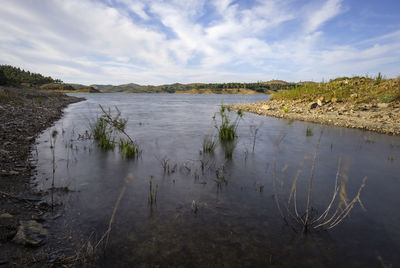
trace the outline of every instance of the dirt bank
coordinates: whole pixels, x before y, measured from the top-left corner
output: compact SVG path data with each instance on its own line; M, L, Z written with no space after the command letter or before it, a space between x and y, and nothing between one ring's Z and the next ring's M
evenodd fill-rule
M62 114L62 109L70 104L84 99L72 97L61 94L52 94L36 91L5 87L0 87L0 212L0 265L24 267L41 266L47 263L54 262L54 255L49 253L51 249L43 247L47 240L50 216L46 214L49 210L49 206L41 198L42 193L35 192L31 187L30 182L34 167L29 159L32 146L36 136L54 123Z
M367 130L393 135L400 135L400 102L384 103L355 104L347 102L338 102L326 101L322 98L314 102L308 102L297 100L275 100L263 101L254 103L230 106L234 109L241 109L244 111L266 116L276 117L294 120L298 120L337 126Z

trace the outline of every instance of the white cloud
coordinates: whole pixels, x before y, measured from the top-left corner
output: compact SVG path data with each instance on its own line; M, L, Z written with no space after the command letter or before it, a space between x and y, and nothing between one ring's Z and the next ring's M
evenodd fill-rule
M327 0L320 8L316 7L312 7L310 10L310 14L308 15L308 19L306 20L305 29L307 33L309 33L314 32L314 31L319 29L324 23L333 18L339 14L341 10L341 6L342 0Z
M325 37L324 24L342 13L341 0L328 0L319 6L311 5L296 8L289 2L274 0L256 0L252 6L244 8L240 1L218 0L211 2L191 0L154 1L136 0L111 0L106 3L84 0L55 1L43 0L40 5L28 0L3 1L0 11L0 64L10 64L57 77L69 82L92 83L129 83L155 84L179 82L255 81L276 78L291 80L301 80L327 78L327 74L336 74L342 71L357 73L399 62L399 31L371 37L359 43L322 46L321 41ZM285 37L269 37L272 33L281 31ZM132 12L141 18L132 18Z

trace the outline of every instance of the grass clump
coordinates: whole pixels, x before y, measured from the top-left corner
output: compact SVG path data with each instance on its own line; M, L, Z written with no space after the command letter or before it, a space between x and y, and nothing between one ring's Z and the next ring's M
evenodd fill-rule
M216 147L217 143L217 142L213 136L207 135L206 135L203 140L203 152L206 153L213 153Z
M236 142L232 141L228 141L221 144L225 155L226 160L227 159L232 159L233 153L236 146Z
M311 128L309 127L307 127L306 132L306 136L313 136L313 133Z
M138 157L136 156L140 155L141 151L138 146L137 143L129 141L129 140L120 139L119 144L119 149L122 155L126 157L127 158Z
M113 136L113 131L112 127L109 126L103 117L101 117L97 119L97 120L92 131L93 137L95 141L97 141L98 146L102 149L107 151L108 150L113 150L115 147L115 140Z
M150 206L151 206L157 202L157 196L158 184L155 184L155 188L153 185L153 180L154 176L152 175L150 175L149 187L149 191L148 202Z
M125 130L127 122L127 119L121 117L121 113L116 106L116 113L117 114L113 115L110 108L107 112L100 104L100 106L103 114L97 120L92 128L92 134L93 138L97 141L99 147L105 150L111 150L115 148L115 138L119 136L119 149L121 154L127 158L131 158L140 155L141 151L137 143L129 136Z
M236 113L236 117L233 121L231 117L231 112L232 112L230 108L223 105L221 105L219 112L214 115L213 118L216 127L218 131L220 141L232 141L237 137L236 132L239 123L243 116L243 111L239 109ZM216 119L216 115L219 115L220 120L220 124L218 124Z

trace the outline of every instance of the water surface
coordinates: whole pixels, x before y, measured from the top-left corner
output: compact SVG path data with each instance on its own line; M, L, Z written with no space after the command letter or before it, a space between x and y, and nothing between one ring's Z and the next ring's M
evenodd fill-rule
M204 135L216 135L213 117L222 101L226 104L244 103L267 99L266 95L189 95L129 94L86 94L86 101L70 105L61 120L39 137L36 156L38 165L36 182L39 189L50 189L52 179L52 153L50 147L50 134L53 129L58 130L55 149L55 187L68 187L71 192L57 196L55 201L64 203L63 217L58 222L59 235L77 241L84 241L90 237L99 239L106 231L117 199L126 184L126 190L115 216L106 253L100 263L105 266L142 266L262 267L270 266L283 267L382 267L382 263L396 267L400 260L400 214L398 209L400 185L400 138L369 132L259 116L246 113L238 128L238 140L231 160L226 159L222 147L218 146L213 154L201 153ZM347 178L346 193L349 201L355 196L363 178L367 177L366 185L360 196L366 211L357 203L349 216L332 230L313 230L304 235L301 226L292 221L286 224L279 212L274 197L275 193L284 211L296 173L301 169L297 189L297 203L300 214L305 211L308 184L312 168L313 156L322 133L317 153L311 200L313 216L323 212L329 203L333 192L339 158L343 175ZM127 131L137 142L143 151L139 159L133 160L123 159L117 149L109 152L100 151L92 140L79 139L100 114L99 104L105 107L118 107L124 117L128 118ZM151 177L153 186L158 185L156 202L149 204L149 188ZM164 172L162 159L168 160L170 172ZM252 129L258 128L254 152ZM129 184L124 183L128 173L134 177ZM306 128L312 129L313 136L306 136ZM278 147L273 145L282 138ZM274 192L274 169L276 175Z

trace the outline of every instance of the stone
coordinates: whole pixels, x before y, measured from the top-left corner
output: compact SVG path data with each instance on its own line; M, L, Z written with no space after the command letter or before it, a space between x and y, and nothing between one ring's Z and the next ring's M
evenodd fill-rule
M4 213L0 214L0 219L9 219L14 217L10 214L8 213L7 213Z
M314 102L315 103L310 103L309 105L309 109L315 109L318 105L318 104Z
M317 100L317 105L321 107L322 105L323 107L323 101L320 99Z
M378 103L377 106L379 108L388 108L389 106L389 104L387 103Z
M263 105L261 108L265 110L269 110L270 108L270 106L268 105Z
M333 103L337 103L338 99L337 101L337 98L332 98L331 101Z
M354 93L349 96L352 98L357 98L358 96L358 94L356 93Z
M25 221L21 220L17 232L13 240L15 243L20 244L27 246L34 246L36 247L42 245L45 241L49 232L45 229L44 229L42 224L37 222L38 221L31 220Z

